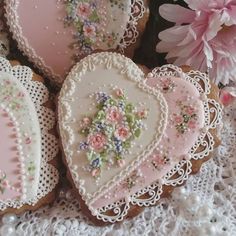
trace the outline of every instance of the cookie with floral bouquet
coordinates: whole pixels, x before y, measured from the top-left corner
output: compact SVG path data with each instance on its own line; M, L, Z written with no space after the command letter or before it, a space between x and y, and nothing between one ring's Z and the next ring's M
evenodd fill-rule
M41 0L32 1L25 0L21 1L10 0L6 0L5 5L6 17L9 27L14 39L17 41L18 47L38 69L56 84L60 85L73 65L80 59L89 54L97 50L116 50L132 58L135 49L138 45L148 17L148 13L147 0L107 0L57 0L53 1Z

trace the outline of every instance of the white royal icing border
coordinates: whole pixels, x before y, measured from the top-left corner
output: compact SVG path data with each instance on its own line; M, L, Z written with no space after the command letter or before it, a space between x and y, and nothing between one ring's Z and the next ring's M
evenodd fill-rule
M193 84L201 95L204 105L205 118L204 127L201 134L189 153L189 157L181 161L164 176L159 180L153 183L149 186L142 189L127 198L123 199L104 207L97 209L92 209L90 212L100 220L111 223L122 221L126 217L131 206L136 205L142 207L155 205L161 197L163 190L163 185L176 187L183 184L189 177L192 172L192 165L191 160L197 160L206 158L213 150L214 144L215 144L214 139L209 130L210 129L215 129L220 124L222 117L222 109L219 103L214 100L207 97L210 93L211 85L207 75L198 71L191 71L187 73L184 73L181 68L171 65L167 65L154 69L150 74L157 79L166 75L171 76L180 77ZM113 216L104 214L109 210L115 214ZM205 148L200 152L198 154L197 150L200 146ZM213 118L210 119L210 114L213 114ZM145 193L149 195L144 197Z
M41 70L44 75L52 79L53 82L58 85L62 83L64 79L61 76L54 72L52 68L46 65L45 61L41 57L37 55L35 51L29 44L27 39L23 36L22 29L19 23L19 18L17 14L17 10L20 0L5 0L5 7L7 22L15 40L17 41L18 47L29 59L33 63L35 64L37 68ZM125 48L135 43L139 35L137 28L138 21L142 18L145 12L145 8L143 0L131 0L131 4L132 10L130 16L129 22L127 22L127 27L123 37L118 45L119 51L123 53ZM135 6L139 8L139 12L134 12L134 8ZM130 37L131 34L134 37Z
M45 85L41 82L32 80L33 76L33 72L29 67L17 65L12 67L9 61L1 57L0 58L0 71L8 73L14 77L25 87L29 94L32 100L36 110L38 116L41 132L42 157L41 162L41 168L39 180L39 184L36 197L26 201L24 200L16 200L14 201L10 200L6 202L0 202L0 211L4 211L8 208L14 208L18 209L22 207L27 204L34 206L40 199L44 197L51 192L55 188L59 181L59 174L56 168L52 165L48 163L55 158L57 154L59 149L58 142L57 138L48 132L54 127L55 123L55 115L53 111L43 106L47 102L49 98L49 93ZM35 95L36 87L40 94ZM45 115L39 115L43 113Z

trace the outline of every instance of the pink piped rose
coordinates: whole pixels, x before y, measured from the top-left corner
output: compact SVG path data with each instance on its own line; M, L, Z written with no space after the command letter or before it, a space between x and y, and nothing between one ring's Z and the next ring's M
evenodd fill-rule
M116 88L115 93L118 97L120 97L124 96L124 93L122 89L117 89Z
M88 142L91 147L96 150L100 150L103 149L103 148L106 143L106 137L101 133L95 133L97 134L90 135L88 138Z
M193 129L197 128L196 127L196 121L192 120L191 119L188 123L188 128Z
M100 174L100 170L98 169L94 169L91 171L91 175L94 177L98 176Z
M179 115L176 115L174 118L175 123L180 124L183 122L183 117Z
M123 167L125 164L126 163L124 159L119 159L117 162L119 167Z
M2 182L2 186L5 188L9 187L9 184L8 180L3 180Z
M145 109L142 110L137 113L137 114L139 118L143 119L147 117L147 110Z
M193 107L189 106L188 106L185 108L185 112L189 115L190 115L190 116L194 114L195 110Z
M32 141L30 137L26 137L25 140L25 144L27 144L27 145L31 143Z
M91 13L91 11L89 3L81 2L78 4L77 12L78 16L82 18L88 18L88 17Z
M119 126L116 130L114 134L115 137L122 141L124 141L128 138L130 137L130 131L129 127L123 126Z
M121 120L122 119L122 115L118 108L116 107L112 107L110 108L109 108L107 112L106 119L110 122L115 123Z
M94 25L84 25L83 27L83 31L86 38L87 37L91 39L93 39L96 35L96 29Z

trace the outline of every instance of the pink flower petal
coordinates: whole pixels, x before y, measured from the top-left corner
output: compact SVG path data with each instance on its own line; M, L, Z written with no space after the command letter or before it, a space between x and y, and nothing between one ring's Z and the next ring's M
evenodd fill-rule
M222 26L221 26L224 22L221 21L221 15L217 12L214 13L209 17L208 28L206 32L205 33L206 37L205 35L207 41L208 41L214 38L217 34L222 28Z
M168 42L172 42L177 43L183 40L188 31L189 26L174 26L159 33L159 38L164 41Z
M194 20L195 16L195 12L191 10L185 8L178 5L170 4L164 4L160 6L159 11L160 15L165 19L171 22L174 22L178 24L189 23L190 23ZM174 15L173 13L174 11Z
M208 7L208 1L206 0L184 0L192 10L204 10L205 8L205 11Z
M173 43L169 43L164 41L160 41L157 45L156 47L156 51L160 53L165 53L173 49L174 45Z

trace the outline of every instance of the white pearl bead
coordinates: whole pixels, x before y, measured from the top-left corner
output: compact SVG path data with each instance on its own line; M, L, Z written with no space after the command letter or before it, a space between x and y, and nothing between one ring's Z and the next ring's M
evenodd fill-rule
M15 227L14 227L10 225L3 225L0 229L0 235L4 235L5 236L5 235L10 236L16 235L15 232Z
M17 220L17 216L15 214L7 213L9 214L5 214L2 218L2 223L5 224L12 224L16 222Z
M213 236L216 234L216 230L215 226L211 225L207 225L205 228L205 231L206 235Z
M187 194L187 190L183 187L178 187L180 188L177 188L173 191L172 196L176 199L185 198Z
M207 206L203 206L199 208L198 211L197 216L200 218L209 218L211 217L213 213L211 208Z
M200 203L201 200L199 196L195 194L190 194L188 198L187 197L187 202L191 205L195 205Z

